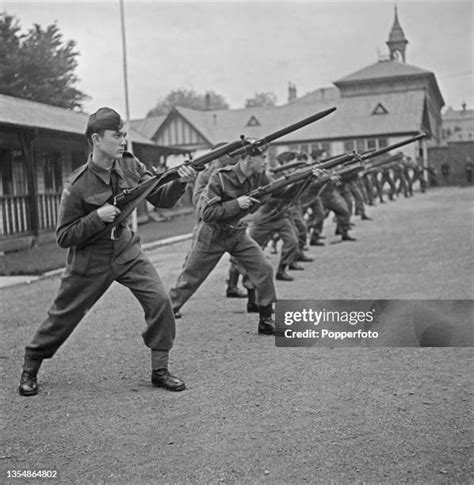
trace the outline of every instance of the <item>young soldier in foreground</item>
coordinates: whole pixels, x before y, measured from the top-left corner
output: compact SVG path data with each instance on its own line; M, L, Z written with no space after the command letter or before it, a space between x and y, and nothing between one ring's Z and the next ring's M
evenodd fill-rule
M48 313L48 317L41 325L26 348L24 365L18 392L25 397L38 393L37 374L43 359L51 358L70 335L87 312L115 281L129 288L143 307L147 327L142 334L145 343L151 350L152 371L151 378L153 385L173 391L181 391L186 388L183 381L171 375L168 369L168 356L175 337L175 322L170 301L155 268L143 253L137 236L122 222L114 232L108 231L102 236L91 240L119 215L120 210L111 203L114 196L125 188L134 187L152 176L143 164L126 151L126 135L120 115L110 108L102 108L88 118L86 137L93 150L87 162L73 174L62 194L56 232L57 242L62 248L69 248L67 267L62 278L58 294ZM158 207L172 207L183 194L187 181L194 179L195 171L189 167L182 167L177 171L181 178L158 188L147 197L148 201Z

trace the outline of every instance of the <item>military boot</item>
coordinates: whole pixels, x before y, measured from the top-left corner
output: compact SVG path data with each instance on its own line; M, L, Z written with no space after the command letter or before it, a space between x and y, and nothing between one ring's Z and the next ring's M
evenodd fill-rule
M228 278L227 282L228 284L226 292L226 298L246 298L247 295L241 290L238 287L239 272L234 269L230 269Z
M283 281L293 281L294 279L293 277L289 275L286 271L286 265L284 265L280 264L277 271L276 276L276 280Z
M352 237L347 233L349 232L344 232L342 235L341 241L356 241L357 239Z
M25 357L23 369L20 379L19 389L19 394L23 396L32 396L38 393L37 375L41 366L42 360L36 360Z
M260 317L258 327L258 333L268 335L274 335L275 329L274 322L272 318L272 304L270 304L265 306L261 306L259 311Z
M259 306L256 301L256 293L255 289L247 289L247 295L248 299L247 304L247 312L250 313L258 313L259 311Z

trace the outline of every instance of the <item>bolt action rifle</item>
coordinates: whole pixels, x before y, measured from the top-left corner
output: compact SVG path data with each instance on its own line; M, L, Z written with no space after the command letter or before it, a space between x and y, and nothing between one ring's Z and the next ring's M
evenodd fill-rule
M252 155L256 149L263 147L272 141L288 134L323 118L334 112L337 108L334 107L314 114L306 118L259 139L251 140L242 135L239 140L228 143L221 147L212 150L206 154L190 160L178 166L156 174L135 187L128 189L124 189L121 193L116 195L113 202L121 211L114 221L106 225L104 229L85 242L88 243L101 237L109 231L112 231L112 237L115 228L127 218L139 204L160 187L170 182L179 178L178 169L184 166L189 166L198 171L204 170L206 164L224 156L234 157L248 154Z

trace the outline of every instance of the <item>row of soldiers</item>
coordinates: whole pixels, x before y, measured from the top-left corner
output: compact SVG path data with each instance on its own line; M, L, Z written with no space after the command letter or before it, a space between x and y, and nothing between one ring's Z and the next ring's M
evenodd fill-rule
M226 252L231 255L225 295L230 298L247 298L247 311L260 314L258 333L273 334L272 305L276 298L271 265L262 253L269 244L273 252L277 253L277 241L281 241L281 252L274 279L281 281L294 281L288 270L303 270L302 262L312 262L313 258L306 255L307 246L324 246L322 231L325 219L333 212L336 222L336 235L341 235L341 241L357 241L350 234L353 214L364 220L371 221L366 212L366 206L375 204L376 197L384 203L384 184L389 183L389 199L394 200L401 192L407 197L413 194L413 182L420 180L421 191L426 190L421 171L400 153L382 160L384 165L341 180L338 176L331 177L323 186L319 182L318 160L324 160L324 152L313 152L310 159L305 153L285 152L277 156L277 167L267 167L264 150L255 148L253 153L243 155L239 160L224 156L212 162L198 175L193 188L193 203L198 221L195 228L191 248L185 259L182 271L170 292L175 318L182 318L181 308L199 287ZM314 168L312 180L289 185L260 200L253 199L247 195L251 190L305 167ZM246 292L239 289L240 276Z

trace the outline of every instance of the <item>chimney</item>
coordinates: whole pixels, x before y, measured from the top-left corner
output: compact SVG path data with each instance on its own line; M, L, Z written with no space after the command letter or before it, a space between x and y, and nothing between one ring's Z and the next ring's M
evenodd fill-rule
M290 82L288 84L288 102L292 102L293 101L297 98L296 85Z
M466 109L467 105L465 101L463 101L462 106L462 110L465 111L466 111Z
M205 99L205 108L206 110L210 110L211 101L211 97L209 92L206 92Z

